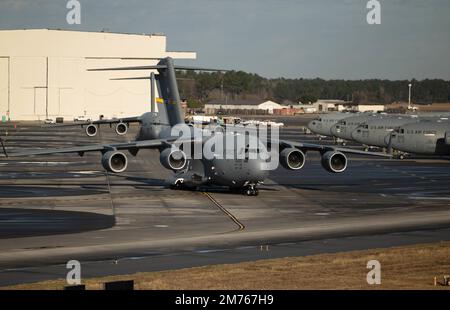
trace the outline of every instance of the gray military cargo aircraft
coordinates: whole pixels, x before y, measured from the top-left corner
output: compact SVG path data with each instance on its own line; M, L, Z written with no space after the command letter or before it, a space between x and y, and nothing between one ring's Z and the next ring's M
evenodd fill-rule
M158 113L153 112L144 114L140 121L141 127L136 141L121 143L84 145L67 148L43 149L11 153L4 152L6 156L25 156L55 154L76 153L81 156L88 152L101 152L101 164L107 172L118 173L124 172L127 168L128 158L124 151L128 151L132 156L136 156L141 149L158 149L160 153L159 159L162 166L174 172L173 178L169 182L172 188L197 188L201 186L225 186L232 190L238 190L249 196L258 195L257 185L262 183L269 173L267 167L267 159L275 156L267 149L277 145L276 164L280 163L285 168L291 170L299 170L303 168L306 160L306 152L315 150L321 154L321 163L324 169L331 173L343 173L347 167L347 158L345 153L379 156L388 156L377 153L372 153L338 147L276 139L265 139L258 136L245 136L244 143L235 146L233 151L243 156L238 158L218 157L214 156L210 158L201 153L200 159L193 156L184 148L185 144L203 146L223 141L224 136L236 138L239 134L218 132L206 132L202 129L186 125L183 120L175 70L202 70L198 68L182 66L175 66L172 59L168 57L160 60L157 65L150 66L100 69L93 70L157 70L159 74L157 80L158 91L164 101L160 104ZM179 132L173 130L179 126L186 126L190 136L180 139ZM255 159L250 154L260 154ZM228 143L224 150L228 153Z
M334 137L330 129L341 120L356 115L349 113L327 113L329 114L324 114L320 116L309 122L307 126L311 131L319 136L319 141L321 137Z
M380 115L379 117L372 119L367 120L356 128L351 134L351 138L355 141L364 145L367 151L371 147L378 147L387 149L389 145L386 142L385 137L399 127L406 124L419 122L420 118L415 115Z
M394 149L409 153L429 155L440 155L438 156L450 155L450 122L447 120L441 120L426 119L419 122L403 125L385 137L385 143L389 145Z
M369 121L379 119L381 116L381 114L375 113L363 113L353 116L349 117L339 120L336 124L331 127L331 132L333 135L346 141L352 141L352 134L355 129L361 125Z

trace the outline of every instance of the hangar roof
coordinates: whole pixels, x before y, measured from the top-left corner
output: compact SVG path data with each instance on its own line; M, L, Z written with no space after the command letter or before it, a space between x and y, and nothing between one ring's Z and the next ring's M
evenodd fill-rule
M168 56L181 59L196 59L196 52L174 52L166 50L166 36L159 34L127 34L104 32L92 32L68 30L36 29L24 29L22 30L0 30L0 56L27 57L78 57L95 58L99 57L103 58L154 59L163 58Z

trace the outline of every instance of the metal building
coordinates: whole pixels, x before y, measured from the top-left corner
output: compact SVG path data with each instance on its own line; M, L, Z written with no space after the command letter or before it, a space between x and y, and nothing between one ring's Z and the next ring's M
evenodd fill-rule
M110 79L116 77L149 76L151 71L126 71L88 72L89 68L132 66L156 64L160 58L169 56L175 59L196 59L196 52L171 52L166 50L166 36L157 34L145 35L36 29L37 30L0 30L0 115L3 120L42 120L48 118L64 117L65 121L81 115L97 120L101 114L106 117L121 117L139 115L150 110L150 89L148 80L116 81Z

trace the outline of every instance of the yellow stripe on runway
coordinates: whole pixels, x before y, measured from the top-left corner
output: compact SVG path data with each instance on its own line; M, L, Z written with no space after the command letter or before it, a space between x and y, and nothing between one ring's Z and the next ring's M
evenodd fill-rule
M238 226L238 230L241 231L245 229L245 226L230 212L225 208L207 192L203 192L204 195L212 202L225 214Z

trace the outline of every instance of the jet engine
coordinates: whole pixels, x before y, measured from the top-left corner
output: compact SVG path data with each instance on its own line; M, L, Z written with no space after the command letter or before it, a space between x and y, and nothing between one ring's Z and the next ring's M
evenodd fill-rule
M322 155L321 163L323 168L329 172L334 173L340 173L345 171L347 167L347 158L343 153L335 151L328 151Z
M91 124L87 126L86 125L85 131L87 135L87 136L92 137L96 136L98 131L98 129L96 125L92 124Z
M168 148L161 152L160 157L160 161L163 166L168 169L176 171L179 170L183 169L186 165L187 161L187 157L185 153L183 151L179 150L173 150L170 148Z
M128 160L125 154L121 152L115 151L109 151L102 155L102 161L101 161L104 168L108 171L114 173L120 173L126 170L128 164Z
M115 130L118 136L119 135L125 135L127 133L128 129L128 125L124 123L121 122L116 125Z
M294 148L287 148L280 152L280 162L283 167L289 170L298 170L302 169L305 163L306 156L305 155L301 150Z

